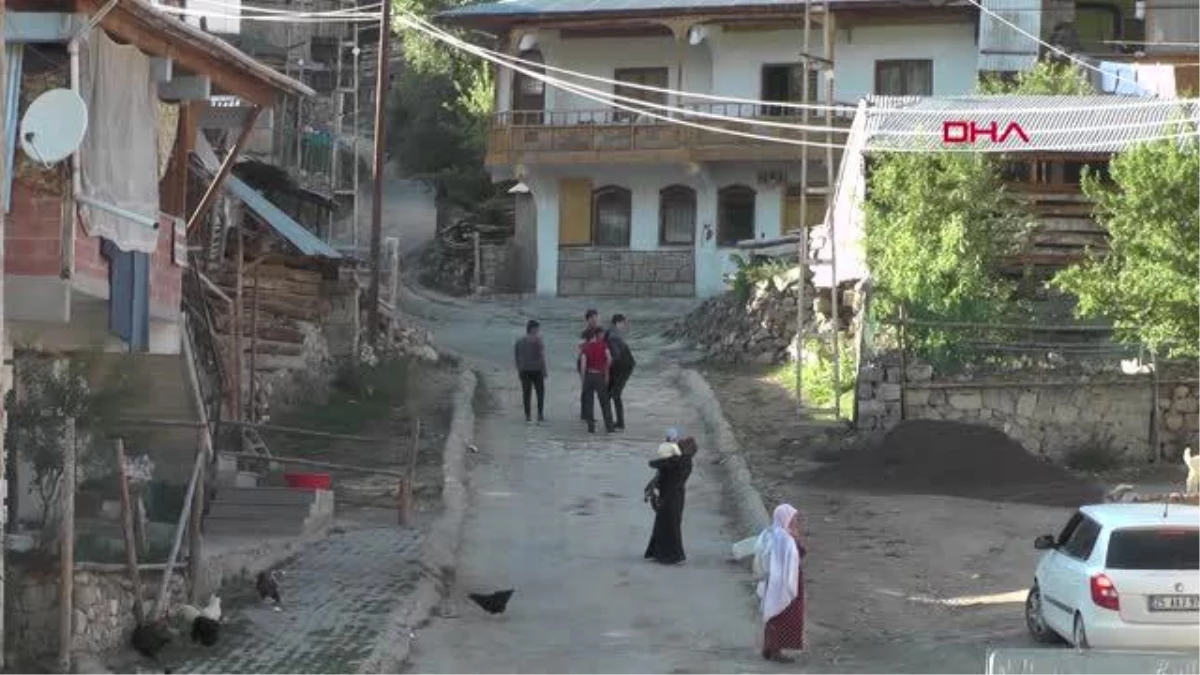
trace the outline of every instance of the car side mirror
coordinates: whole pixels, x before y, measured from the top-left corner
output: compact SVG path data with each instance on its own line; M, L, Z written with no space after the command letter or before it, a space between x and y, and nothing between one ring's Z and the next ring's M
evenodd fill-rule
M1041 535L1034 540L1034 548L1038 550L1050 550L1056 548L1056 543L1053 535Z

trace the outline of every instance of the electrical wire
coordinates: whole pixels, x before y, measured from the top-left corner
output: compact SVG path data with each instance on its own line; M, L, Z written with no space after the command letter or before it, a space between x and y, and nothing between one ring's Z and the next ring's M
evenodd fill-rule
M167 14L199 18L204 17L268 23L318 24L343 22L348 23L362 23L371 22L378 23L381 19L381 14L344 14L333 16L280 16L276 15L266 16L252 16L165 6L158 6L157 9Z
M463 41L408 11L400 11L398 16L419 25L423 31L435 33L442 38L459 42L494 58L572 77L624 88L663 94L676 97L786 109L843 112L852 112L858 109L856 105L817 103L778 102L700 93L620 81L520 58ZM1063 112L1083 112L1132 108L1176 107L1191 99L1151 99L1094 106L1058 106L1050 108L1032 108L1019 111L1025 113ZM1013 109L973 109L960 111L949 110L944 112L979 115L984 114L1013 114ZM926 111L903 109L890 109L886 114L907 115L925 115Z
M427 29L421 22L413 21L409 14L402 12L397 19L412 28L450 45L527 76L586 99L608 104L616 108L676 125L694 128L704 131L779 144L839 149L845 145L774 137L700 124L653 113L641 108L618 103L608 93L572 84L511 64L500 63L500 59L479 52L485 51L440 31ZM1003 148L988 146L973 146L969 148L941 148L937 150L951 152L1011 152L1013 148ZM1110 142L1105 140L1060 145L1040 148L1044 150L1080 150ZM1139 139L1143 142L1178 139L1182 137L1199 136L1198 132L1166 135ZM887 150L897 152L930 152L930 148L896 148ZM1093 127L1084 130L1110 128L1106 127ZM638 100L639 107L648 103ZM728 118L733 121L742 121L737 118Z
M849 133L849 129L843 128L804 125L751 118L743 118L707 113L638 99L567 82L563 80L543 75L536 78L548 84L561 88L565 85L575 92L584 91L603 98L609 102L617 100L627 102L639 108L647 107L669 112L746 125L779 128L795 131L808 131L816 133ZM1106 125L1102 127L1089 126L1068 128L1038 129L1022 129L1029 134L1066 134L1091 131L1100 128L1107 129L1134 129L1163 126L1161 121L1151 121L1122 124ZM462 40L423 21L423 28L450 45L493 61L498 57L495 53ZM925 131L881 130L872 135L879 136L913 136L936 137L941 135L942 131ZM891 114L893 109L869 109L868 114ZM774 104L764 101L757 101L756 105L769 106ZM1180 105L1177 99L1171 102L1174 108ZM954 114L954 111L937 111L943 114ZM1098 107L1086 107L1085 110L1093 110ZM411 18L403 15L401 20ZM976 115L980 111L969 111ZM928 114L925 110L918 113ZM1052 109L1058 111L1064 108Z
M382 2L376 2L371 4L333 10L319 10L309 11L282 9L227 2L227 0L192 0L193 6L197 5L202 8L211 7L218 9L273 15L308 17L333 16L350 14L365 13L382 8Z

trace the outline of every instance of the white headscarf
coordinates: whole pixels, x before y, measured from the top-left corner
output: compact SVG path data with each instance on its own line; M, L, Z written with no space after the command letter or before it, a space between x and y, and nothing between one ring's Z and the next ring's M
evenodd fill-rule
M799 594L800 555L796 543L788 527L798 511L789 504L781 504L775 508L772 525L760 534L757 548L758 566L767 572L766 580L760 583L763 619L767 621L783 612Z
M668 458L681 455L681 451L677 444L673 443L663 443L658 446L657 452L658 458Z

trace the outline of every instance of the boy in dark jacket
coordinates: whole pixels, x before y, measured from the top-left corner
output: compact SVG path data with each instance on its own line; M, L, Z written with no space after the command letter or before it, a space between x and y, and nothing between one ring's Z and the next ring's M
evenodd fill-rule
M611 328L607 332L605 338L612 357L612 362L608 384L608 395L613 408L615 420L614 428L618 430L624 430L625 426L622 394L636 364L631 350L625 340L625 335L628 328L628 322L624 314L617 314L613 316Z
M544 345L541 338L539 321L531 320L527 324L525 336L517 340L514 349L515 365L519 375L522 389L522 399L526 421L531 423L531 393L536 390L537 400L537 423L544 423L544 383L546 372Z

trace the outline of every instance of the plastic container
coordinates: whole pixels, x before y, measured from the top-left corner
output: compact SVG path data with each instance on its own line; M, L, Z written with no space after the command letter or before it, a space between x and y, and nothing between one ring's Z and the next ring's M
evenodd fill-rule
M330 474L320 473L284 473L284 479L289 488L308 490L329 490L331 486L331 478Z

